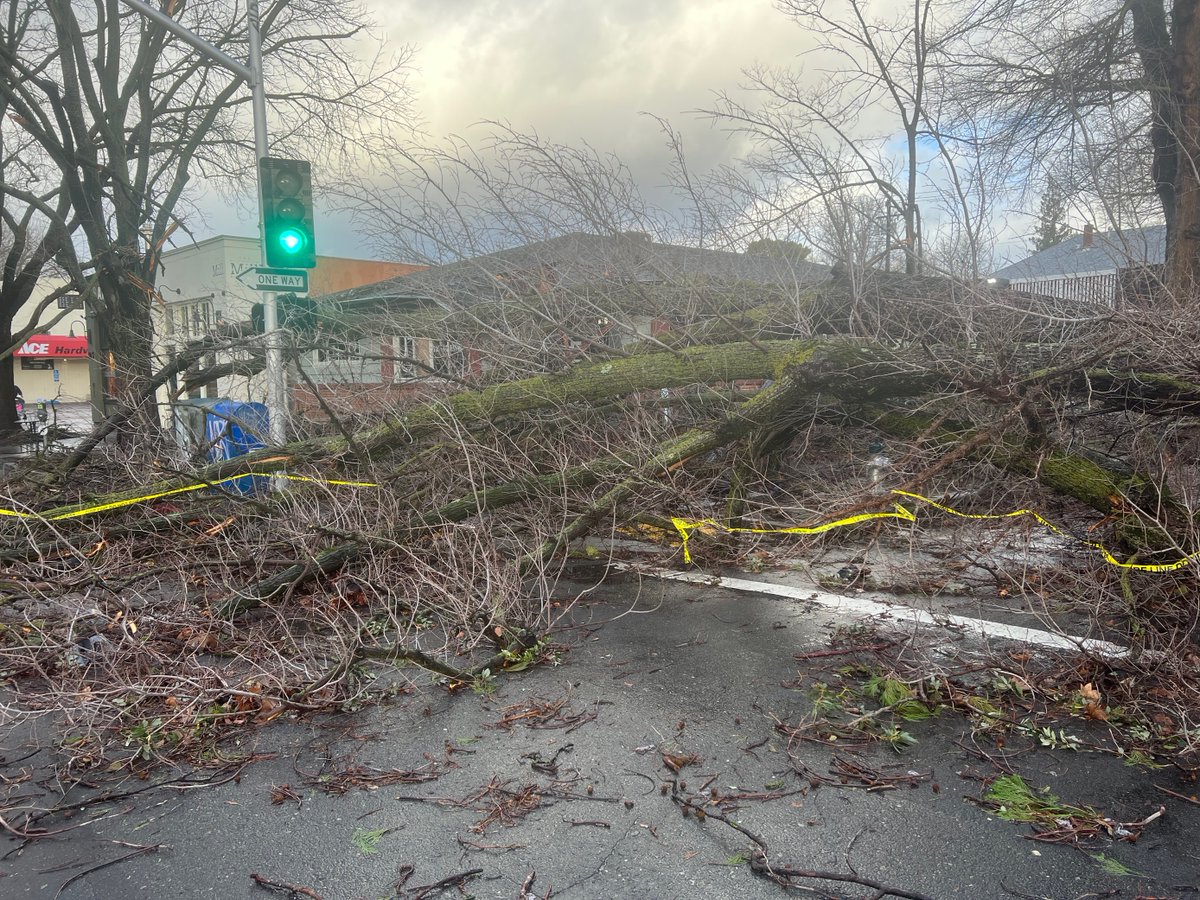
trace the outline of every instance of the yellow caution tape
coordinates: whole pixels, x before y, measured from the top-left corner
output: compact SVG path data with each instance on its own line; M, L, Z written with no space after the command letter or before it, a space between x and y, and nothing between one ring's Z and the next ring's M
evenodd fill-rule
M285 474L280 472L256 472L252 471L216 480L203 482L75 510L47 517L35 512L24 512L7 509L0 509L0 516L53 521L72 519L146 502L214 487L249 477L283 478L288 480L330 485L368 488L379 487L377 483L314 478L306 476Z
M712 519L707 519L691 522L672 516L672 522L681 536L685 562L692 562L688 546L691 531L700 528L709 528L729 533L784 534L815 534L866 521L882 519L899 519L905 521L915 521L915 515L901 504L896 504L893 511L859 514L814 526L795 526L783 528L749 528L724 526Z
M900 490L892 490L893 494L909 497L923 502L951 515L963 518L982 520L994 520L1029 516L1055 534L1097 551L1110 564L1120 568L1150 572L1167 572L1179 570L1200 559L1200 550L1167 563L1153 564L1126 562L1119 560L1102 544L1077 537L1063 530L1032 509L1021 509L999 514L973 514L965 513L918 494Z
M274 472L258 472L252 471L212 481L208 481L71 511L47 517L35 512L25 512L0 508L0 516L55 521L71 519L214 487L248 477L281 478L293 481L361 488L378 488L379 483L317 478ZM895 489L893 494L920 501L951 515L973 520L997 520L1029 516L1052 532L1096 551L1111 565L1126 569L1150 572L1167 572L1176 571L1200 560L1200 550L1170 562L1155 564L1125 562L1118 559L1103 545L1071 535L1032 509L1022 509L996 514L968 514L919 494ZM685 563L692 562L689 545L691 533L698 529L731 533L776 534L816 534L868 521L889 519L916 522L916 514L897 502L891 511L858 514L814 526L796 526L777 528L727 527L712 519L690 521L677 517L670 519L680 536Z
M1179 570L1200 559L1200 550L1168 563L1152 564L1125 562L1118 559L1103 545L1075 537L1046 519L1034 510L1022 509L1000 514L975 514L965 513L916 493L893 489L893 494L924 502L946 513L963 518L979 520L996 520L1029 516L1054 533L1097 551L1109 564L1122 568L1150 572L1167 572ZM910 510L897 502L892 511L860 514L814 526L802 526L779 528L755 528L727 527L712 519L689 521L676 517L671 520L681 538L684 561L690 564L689 540L692 532L698 529L708 529L730 533L783 534L815 534L871 520L892 519L915 522L917 516Z

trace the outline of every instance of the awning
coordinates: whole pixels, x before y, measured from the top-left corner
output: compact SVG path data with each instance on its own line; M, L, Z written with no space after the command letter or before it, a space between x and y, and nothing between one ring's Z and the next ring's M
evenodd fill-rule
M63 336L48 334L34 334L28 338L21 348L15 352L16 357L49 358L62 357L71 358L85 358L88 354L88 340L86 336Z

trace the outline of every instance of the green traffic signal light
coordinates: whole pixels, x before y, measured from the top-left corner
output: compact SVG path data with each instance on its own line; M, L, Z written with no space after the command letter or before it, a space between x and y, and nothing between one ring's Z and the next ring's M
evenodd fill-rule
M278 245L285 253L292 254L296 254L303 251L307 242L304 233L296 229L286 229L278 233L277 239Z
M307 161L264 157L260 161L260 183L267 264L273 267L312 268L316 267L316 254L310 165Z

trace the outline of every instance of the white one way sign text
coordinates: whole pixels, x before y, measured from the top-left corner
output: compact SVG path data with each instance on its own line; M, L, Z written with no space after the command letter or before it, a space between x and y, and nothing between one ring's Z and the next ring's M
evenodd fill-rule
M263 267L253 267L247 269L236 277L253 290L281 292L308 293L308 271L301 269L282 269Z

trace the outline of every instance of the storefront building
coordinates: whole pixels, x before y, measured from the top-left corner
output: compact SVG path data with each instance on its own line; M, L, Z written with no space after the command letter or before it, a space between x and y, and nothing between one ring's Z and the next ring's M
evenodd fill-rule
M16 362L14 378L26 403L32 403L41 400L58 400L62 402L87 401L89 393L88 337L81 335L32 334L15 353Z

